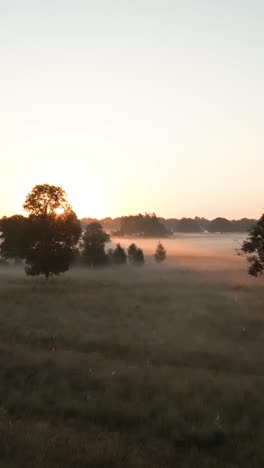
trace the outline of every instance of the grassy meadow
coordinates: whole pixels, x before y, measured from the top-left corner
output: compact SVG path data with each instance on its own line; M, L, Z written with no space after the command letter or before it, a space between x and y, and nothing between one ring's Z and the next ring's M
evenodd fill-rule
M72 270L68 274L49 280L26 278L21 269L10 266L0 268L0 468L165 468L170 467L251 468L264 466L264 286L263 281L248 278L244 261L235 257L229 248L205 254L198 249L178 252L162 266L149 263L142 268L113 269L104 271Z

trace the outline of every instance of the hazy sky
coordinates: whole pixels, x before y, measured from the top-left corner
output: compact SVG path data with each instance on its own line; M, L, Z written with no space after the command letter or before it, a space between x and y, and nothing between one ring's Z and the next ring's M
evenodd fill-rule
M232 218L261 215L264 204L264 0L9 0L0 0L0 215L19 212L27 192L37 183L55 183L66 189L71 203L79 216L107 216L152 211L164 216L205 216L210 218L220 215Z

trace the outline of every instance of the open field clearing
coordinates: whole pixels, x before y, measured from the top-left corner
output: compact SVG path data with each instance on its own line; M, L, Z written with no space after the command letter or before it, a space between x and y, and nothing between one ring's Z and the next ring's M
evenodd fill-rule
M176 252L173 260L165 240L169 258L165 266L148 264L141 268L110 269L103 271L74 270L63 276L49 280L26 278L21 270L10 267L1 267L0 275L0 467L51 468L125 468L202 467L252 468L264 466L264 353L264 283L247 276L245 262L234 256L231 245L205 254L196 247ZM146 248L139 239L138 245Z

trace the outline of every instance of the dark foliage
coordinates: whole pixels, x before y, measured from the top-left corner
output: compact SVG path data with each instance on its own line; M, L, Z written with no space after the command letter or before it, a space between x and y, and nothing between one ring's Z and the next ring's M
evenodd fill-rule
M60 215L53 213L39 216L31 215L28 219L28 231L29 246L26 253L26 274L34 276L44 274L47 278L53 274L57 275L68 270L70 265L74 260L77 251L76 247L81 234L80 224L74 212L68 211Z
M1 256L5 259L11 258L16 260L21 259L25 257L27 244L28 243L27 234L28 220L23 216L19 215L15 215L10 217L3 217L0 222L0 252Z
M46 184L34 187L32 191L27 197L24 206L25 211L29 212L29 218L17 216L9 218L4 218L1 223L3 243L1 249L3 255L7 258L23 258L26 262L25 270L27 274L32 276L43 275L47 278L52 275L67 271L74 258L77 244L81 234L81 230L80 223L77 218L66 199L65 193L60 187L52 186ZM57 210L61 210L61 215L57 214Z
M132 243L128 248L128 256L129 262L133 265L140 265L144 264L145 260L143 251L141 248L137 247L135 243Z
M101 224L97 222L93 222L87 225L83 238L83 259L86 264L90 266L101 266L107 264L108 259L105 250L105 244L110 241L110 237L103 229Z
M202 229L198 222L196 220L189 218L181 218L183 219L179 220L178 226L178 230L179 232L188 233L196 233L202 232Z
M123 265L127 263L127 255L125 251L121 246L119 243L118 243L114 249L110 249L108 252L108 254L109 262L116 265Z
M128 248L128 255L129 259L132 258L135 253L137 249L137 247L135 243L132 243Z
M159 263L163 262L166 258L167 254L165 249L163 245L159 242L157 246L156 250L154 254L154 258L157 263Z
M128 235L135 235L139 234L143 236L163 237L169 234L180 232L181 233L198 233L207 231L212 232L248 232L257 221L253 219L243 218L239 220L227 220L229 224L227 226L229 231L222 231L224 225L215 221L224 218L217 218L211 221L203 217L187 218L178 219L172 218L167 219L159 217L157 219L159 224L164 225L166 233L163 229L161 235L153 233L152 228L150 235L148 229L145 232L142 228L142 223L139 227L136 220L131 218L136 218L144 215L139 215L135 217L128 216L121 218L115 218L113 219L109 217L99 220L100 223L104 229L110 231L112 234L117 236L124 235L124 229L121 231L121 221L125 226L125 231L128 231ZM90 218L85 218L81 220L84 227L87 224L98 220ZM130 218L129 220L124 221L124 218ZM152 215L146 215L151 217ZM143 227L145 230L145 225Z
M228 232L232 232L232 226L230 221L229 221L225 218L218 217L211 221L209 225L209 231L213 233L218 232L223 233Z
M24 210L32 215L38 216L52 214L59 210L63 212L71 211L71 208L66 198L66 193L61 187L47 184L40 185L36 185L28 195L23 206Z
M164 225L160 222L155 213L151 214L146 214L144 215L140 214L133 216L125 216L121 218L120 229L120 235L137 235L149 237L155 237L159 236L164 237L168 234L168 232Z
M248 239L243 243L241 250L242 255L246 255L247 259L249 263L249 274L256 277L263 274L264 268L264 214L260 219L253 227L250 231Z
M195 220L196 224L198 225L202 232L204 232L209 230L210 221L207 219L203 217L200 217L196 216L194 220Z

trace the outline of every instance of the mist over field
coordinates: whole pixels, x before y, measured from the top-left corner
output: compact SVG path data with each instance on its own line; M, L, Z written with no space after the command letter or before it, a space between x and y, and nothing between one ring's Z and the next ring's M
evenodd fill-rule
M245 259L238 256L237 253L246 237L248 233L233 233L231 234L177 234L169 238L162 239L162 243L167 251L167 258L165 266L186 268L191 270L202 271L214 271L216 274L224 271L236 273L238 279L246 281L251 280L246 273L247 267ZM158 239L154 238L149 239L137 237L112 237L110 246L119 243L126 248L133 242L137 243L143 249L146 256L148 266L154 264L153 254L157 245Z
M234 254L236 249L240 247L247 235L246 233L218 234L209 234L176 234L168 238L162 239L162 243L168 252L169 259L172 257L188 257L193 256L202 258L203 256L208 257L229 256ZM119 243L125 247L134 242L141 246L147 255L152 255L156 247L158 239L154 238L148 239L140 237L112 237L112 243Z
M162 239L162 242L167 252L166 266L184 267L196 270L214 270L215 272L225 270L237 270L237 272L244 273L243 276L247 279L245 259L237 256L237 250L240 249L243 242L247 236L247 233L213 234L205 233L207 234L176 234L168 238ZM146 238L138 236L134 237L123 237L113 236L110 242L106 243L106 251L113 247L119 243L123 248L127 249L131 243L134 243L143 249L146 259L147 265L150 266L154 264L153 254L156 248L159 239L155 238ZM145 270L147 275L149 270Z
M153 254L156 249L158 238L127 237L112 237L110 242L106 243L106 251L113 247L119 243L125 250L133 242L143 249L146 259L146 263L141 274L147 278L153 268L157 271L163 271L174 268L179 269L185 269L191 271L200 271L208 274L216 277L232 281L251 283L256 283L256 280L251 278L247 273L247 264L245 258L238 256L237 251L241 246L248 233L214 234L205 233L207 234L178 234L161 240L167 252L167 257L166 262L162 265L155 265ZM12 261L8 268L6 266L0 267L2 274L6 273L13 274L24 274L23 265L15 266ZM85 270L81 269L73 265L66 276L86 275L90 273ZM101 274L100 271L94 271L93 275ZM111 270L109 274L111 277Z

